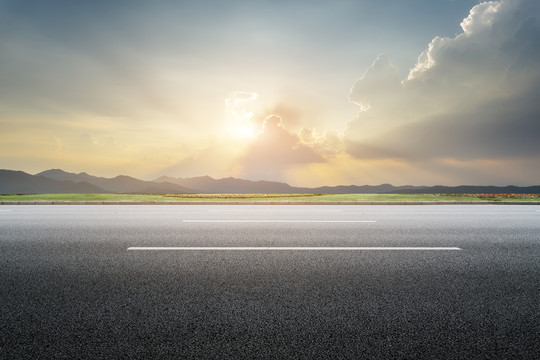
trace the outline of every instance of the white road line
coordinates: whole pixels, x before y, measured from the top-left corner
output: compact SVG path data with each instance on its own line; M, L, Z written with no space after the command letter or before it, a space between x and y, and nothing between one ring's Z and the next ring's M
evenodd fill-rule
M238 210L228 209L224 209L222 210L206 210L209 212L326 212L341 212L344 210L311 210L305 209L307 210L291 209L267 209L269 210L253 209Z
M377 221L371 220L204 220L182 220L182 222L187 223L374 223Z
M128 247L127 251L461 251L462 249L458 247Z

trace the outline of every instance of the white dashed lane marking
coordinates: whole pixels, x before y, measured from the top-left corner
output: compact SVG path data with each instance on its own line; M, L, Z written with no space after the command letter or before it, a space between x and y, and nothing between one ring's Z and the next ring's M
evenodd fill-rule
M375 220L202 220L204 219L198 220L182 220L182 222L187 223L375 223Z
M458 247L129 247L127 251L461 251L462 249Z

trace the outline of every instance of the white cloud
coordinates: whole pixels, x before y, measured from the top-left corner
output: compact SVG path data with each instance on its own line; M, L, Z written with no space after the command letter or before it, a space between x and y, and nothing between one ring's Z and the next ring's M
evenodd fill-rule
M358 116L346 125L347 151L359 158L392 158L413 159L444 158L467 159L491 159L540 156L540 148L537 144L537 135L540 131L540 105L536 97L540 90L540 28L538 24L539 7L534 0L502 0L482 3L472 8L469 15L461 24L463 32L452 38L435 37L402 82L397 81L398 72L386 57L379 57L351 89L350 99L361 106Z
M461 26L463 30L465 35L477 34L483 31L489 31L498 16L500 16L502 3L495 1L489 1L477 5L470 10L470 15L461 22Z

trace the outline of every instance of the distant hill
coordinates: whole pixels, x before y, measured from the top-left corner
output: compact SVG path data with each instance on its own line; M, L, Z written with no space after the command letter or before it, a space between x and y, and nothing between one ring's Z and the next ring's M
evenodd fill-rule
M452 193L456 194L473 193L540 193L540 186L519 187L513 186L498 187L496 186L457 186L453 187L445 186L415 186L411 185L395 186L390 184L372 185L365 185L361 186L355 185L327 186L311 188L303 187L293 187L285 183L266 181L254 181L232 178L214 179L208 176L188 178L176 178L164 176L154 180L154 182L167 182L176 184L198 190L199 193L281 193L300 194L304 193L327 194L348 194L353 193L376 194L390 194L394 193L407 194L443 194Z
M254 181L230 177L217 179L207 176L187 178L176 178L164 176L151 181L146 181L122 175L113 178L97 177L83 172L78 174L66 172L59 169L52 169L33 175L21 171L0 170L0 193L148 193L279 193L300 194L304 193L327 194L361 193L372 194L386 194L390 193L411 194L435 194L494 193L540 193L540 185L527 187L507 186L468 186L464 185L452 187L439 185L435 186L396 186L389 184L359 186L355 185L327 186L313 188L301 187L294 187L282 182L264 181Z
M19 194L34 193L109 193L112 192L104 189L84 181L76 182L69 180L56 180L48 178L44 176L31 175L21 171L0 170L0 193L15 193Z
M51 179L60 180L69 180L75 182L85 182L89 183L113 193L195 193L196 191L179 185L167 182L154 182L141 180L131 177L122 175L112 178L96 177L83 172L78 174L66 172L59 169L52 169L36 174L36 176L43 176Z
M208 176L189 178L174 178L163 176L153 181L156 182L167 182L195 189L200 193L311 193L311 189L303 188L296 188L284 183L268 181L253 181L235 178L231 177L219 179L214 179Z
M332 194L355 193L386 193L394 191L419 189L424 187L406 186L397 187L389 184L385 184L374 186L367 185L361 186L354 185L344 186L328 186L312 188L302 187L293 187L285 183L268 181L253 181L229 177L221 179L214 179L208 176L188 178L175 178L163 176L154 180L156 182L169 182L199 190L200 193L287 193L294 194L311 193Z

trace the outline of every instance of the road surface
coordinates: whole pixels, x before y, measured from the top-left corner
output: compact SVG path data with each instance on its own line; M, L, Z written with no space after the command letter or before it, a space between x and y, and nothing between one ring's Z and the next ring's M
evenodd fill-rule
M96 206L0 206L0 359L147 359L152 358L221 359L225 358L298 359L540 359L540 206L483 205L465 206L315 206L288 205Z

